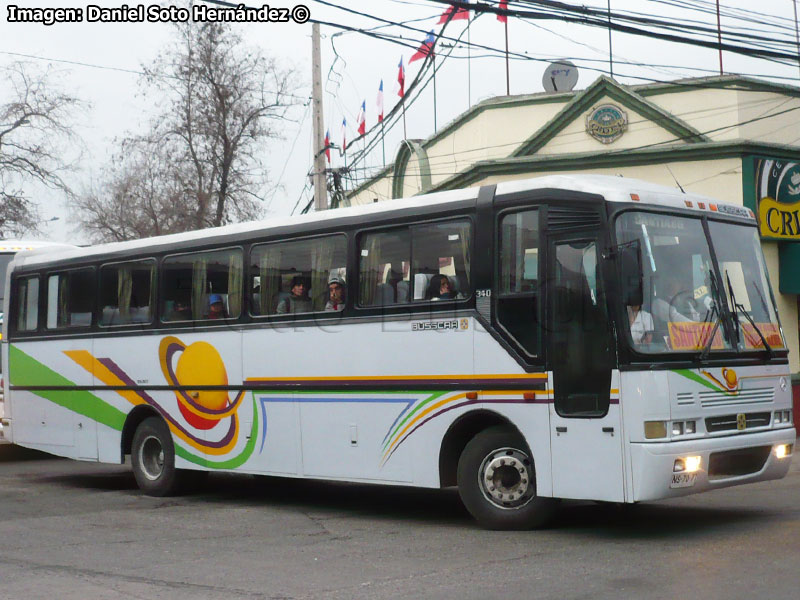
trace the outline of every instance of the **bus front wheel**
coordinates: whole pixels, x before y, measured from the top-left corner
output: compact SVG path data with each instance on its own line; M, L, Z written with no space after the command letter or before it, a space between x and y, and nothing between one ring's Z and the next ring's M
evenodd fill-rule
M457 475L459 494L467 509L480 525L489 529L505 530L512 529L528 529L544 525L553 514L555 503L554 499L537 497L534 463L527 445L522 437L510 427L496 426L480 432L467 443L459 459Z
M174 494L179 490L179 473L175 466L175 455L173 442L167 424L159 417L149 417L139 425L133 437L131 457L134 475L139 488L148 495L155 496L166 496Z

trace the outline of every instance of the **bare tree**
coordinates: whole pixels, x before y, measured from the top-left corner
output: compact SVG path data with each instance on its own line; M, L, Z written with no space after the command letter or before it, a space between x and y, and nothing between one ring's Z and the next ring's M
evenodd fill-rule
M170 166L170 159L163 149L138 141L128 141L119 156L116 156L101 182L91 186L73 200L73 206L79 216L82 228L93 242L123 241L190 230L194 224L194 215L187 213L184 209L191 201L174 169Z
M29 65L19 62L0 68L0 94L8 98L0 106L0 237L10 234L18 235L37 230L39 222L37 206L26 189L33 181L53 189L59 190L69 197L72 193L62 176L73 167L66 159L79 144L70 119L83 105L78 99L59 90L53 81L55 75L49 71L37 71Z
M280 137L276 123L284 119L291 106L294 73L279 68L274 60L245 45L237 32L228 24L187 22L176 25L176 39L150 67L145 67L145 96L164 109L155 117L148 134L127 139L124 147L135 149L135 157L123 160L99 193L84 194L77 207L86 214L79 215L83 227L93 238L107 240L129 239L177 231L193 230L257 218L262 212L259 193L268 180L266 168L262 161L266 142Z

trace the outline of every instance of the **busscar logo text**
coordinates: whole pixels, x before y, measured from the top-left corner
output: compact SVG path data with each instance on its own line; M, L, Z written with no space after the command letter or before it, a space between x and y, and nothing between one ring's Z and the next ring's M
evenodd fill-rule
M443 330L459 330L459 320L450 320L448 321L424 322L414 322L412 325L412 331L418 331Z

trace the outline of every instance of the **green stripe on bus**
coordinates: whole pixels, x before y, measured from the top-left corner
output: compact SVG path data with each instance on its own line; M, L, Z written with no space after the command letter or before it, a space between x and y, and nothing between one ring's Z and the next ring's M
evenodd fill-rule
M681 369L672 371L686 378L701 384L706 387L715 391L721 392L730 393L722 388L703 378L699 375L688 369Z
M115 430L121 431L125 422L126 414L87 391L51 390L39 390L32 393L47 400L74 412L92 419ZM38 385L45 386L58 386L75 387L76 384L36 360L13 345L9 345L9 380L12 385L33 387Z
M438 398L447 393L448 392L442 391L433 394L423 401L418 404L413 410L409 412L401 422L397 424L397 425L387 438L386 442L383 445L384 452L394 436L407 421L423 407Z
M176 443L174 446L176 455L194 464L214 469L234 469L243 465L251 456L255 448L256 442L256 435L258 431L258 415L255 394L253 394L253 422L248 442L240 454L228 460L219 462L210 461L206 457L194 455Z

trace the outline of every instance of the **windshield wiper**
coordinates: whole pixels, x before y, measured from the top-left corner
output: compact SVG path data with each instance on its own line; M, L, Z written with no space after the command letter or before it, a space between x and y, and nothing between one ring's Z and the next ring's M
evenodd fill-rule
M736 302L728 271L726 270L726 275L731 303L733 307L733 313L734 321L737 327L737 346L739 341L738 332L741 327L738 317L738 311L741 311L741 313L755 330L761 340L765 350L771 359L774 355L774 351L768 343L765 337L744 305Z
M735 326L733 330L735 333L735 343L738 348L741 339L740 334L741 325L738 316L738 311L741 305L743 309L743 305L738 304L736 301L734 292L728 271L726 268L725 275L728 287L728 295L732 309L731 310L733 319Z
M710 320L716 312L716 318L714 326L703 350L699 356L700 361L705 360L710 352L715 337L721 323L722 317L719 307L719 293L713 273L709 273L712 299L712 305L708 307L703 322L704 324L710 321Z

